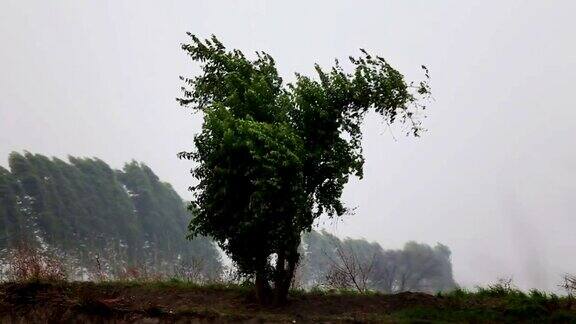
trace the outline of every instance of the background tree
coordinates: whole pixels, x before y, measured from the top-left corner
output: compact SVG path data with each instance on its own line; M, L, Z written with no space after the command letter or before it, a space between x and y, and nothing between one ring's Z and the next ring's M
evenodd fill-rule
M373 252L371 255L366 255L365 250L355 248L355 244L349 244L345 245L341 244L340 240L333 241L336 258L331 258L327 252L326 255L330 260L332 264L326 273L325 278L327 286L335 288L352 289L356 290L361 293L367 292L370 288L370 282L373 278L373 273L375 266L377 254Z
M302 283L303 287L325 286L332 288L342 288L355 289L360 291L371 290L387 293L396 293L404 291L419 291L431 293L451 290L457 287L453 275L449 248L439 243L433 247L423 243L409 242L401 249L394 250L384 249L377 243L372 243L362 239L341 239L325 231L319 232L313 231L303 235L301 250L303 257L300 270L302 274Z
M0 166L0 247L6 246L7 247L13 248L18 241L26 240L24 228L25 228L25 207L21 205L23 203L19 198L22 189L17 180L9 171Z
M192 269L205 279L218 277L222 269L219 251L213 242L203 237L190 241L186 240L186 226L189 221L189 215L184 202L169 184L161 181L147 165L133 161L125 165L123 170L115 170L99 159L70 157L68 162L27 152L23 154L11 153L9 159L10 171L0 167L0 264L4 257L3 250L13 250L23 245L54 250L78 260L79 268L90 269L97 263L111 275L122 273L125 268L143 268L148 271L167 273L175 272L182 273ZM203 271L197 271L201 262Z
M401 74L380 57L373 57L363 50L361 57L349 59L354 70L347 74L337 61L328 72L315 65L317 79L297 74L295 82L285 85L278 74L273 57L258 51L254 60L249 59L239 50L228 51L215 37L203 41L189 33L191 44L182 44L182 49L201 65L202 73L192 78L181 77L185 84L179 103L202 113L204 118L202 131L194 137L196 151L179 153L179 157L194 160L197 164L192 173L200 182L192 188L195 194L190 208L195 214L189 226L191 235L210 235L228 253L244 275L255 277L257 293L262 302L268 302L273 287L276 303L282 303L286 297L295 268L299 259L298 248L301 232L310 231L314 220L321 215L340 216L346 212L340 198L350 175L362 177L361 122L370 109L381 115L387 123L408 123L411 134L418 135L421 130L419 122L414 114L419 105L417 96L429 94L427 82L414 86L407 84Z

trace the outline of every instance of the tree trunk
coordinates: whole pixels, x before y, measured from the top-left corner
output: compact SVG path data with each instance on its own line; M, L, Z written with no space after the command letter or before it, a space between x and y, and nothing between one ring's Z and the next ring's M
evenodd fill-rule
M279 254L278 263L277 261L276 270L274 296L274 304L278 306L285 304L287 302L287 298L297 264L299 259L299 255L296 248L294 251L289 252L287 256L283 254Z
M269 304L271 300L271 288L266 274L262 271L256 273L255 285L256 291L256 296L261 305L265 305Z

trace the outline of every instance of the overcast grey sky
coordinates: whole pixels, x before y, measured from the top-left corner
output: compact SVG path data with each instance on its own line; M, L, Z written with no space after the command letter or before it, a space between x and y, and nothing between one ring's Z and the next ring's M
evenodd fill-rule
M420 64L425 64L430 69L435 100L430 106L425 124L429 130L422 139L406 138L397 132L395 139L375 116L368 118L365 129L365 179L348 184L344 197L349 207L357 207L356 214L337 223L327 222L324 226L341 236L365 237L379 242L385 247L401 247L407 240L447 244L452 250L456 280L467 286L495 281L498 277L511 276L520 287L554 290L565 272L576 273L576 216L574 209L576 186L576 113L573 96L576 84L575 1L261 1L117 1L43 1L0 0L0 164L6 165L9 152L27 150L52 156L96 156L116 167L133 158L147 163L162 179L171 183L185 198L190 183L189 162L176 160L175 152L189 148L201 122L176 104L180 84L177 76L197 71L178 45L187 41L186 30L203 37L215 34L227 45L249 52L265 50L274 56L284 77L290 81L293 72L312 73L314 61L327 67L336 58L344 59L362 47L383 56L410 79L421 77Z

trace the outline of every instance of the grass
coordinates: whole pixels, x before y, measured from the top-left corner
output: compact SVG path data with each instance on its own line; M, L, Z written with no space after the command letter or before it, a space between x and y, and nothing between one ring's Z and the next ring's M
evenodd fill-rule
M575 301L571 296L565 296L561 297L554 294L549 294L535 290L526 293L518 289L497 284L487 287L480 287L475 291L470 291L463 289L458 289L448 293L436 295L444 301L444 308L416 307L402 310L393 314L399 319L426 321L436 323L448 323L457 322L480 323L488 322L493 323L541 323L545 322L576 323Z
M120 320L128 318L155 318L173 320L203 319L215 322L240 322L245 321L268 322L381 322L404 323L540 323L545 322L576 323L576 303L572 297L549 294L534 290L526 292L500 284L474 290L458 289L448 293L440 293L434 296L420 293L404 293L393 295L374 293L360 293L348 290L330 290L314 289L310 291L298 290L290 291L290 304L279 308L268 308L260 306L256 303L251 285L216 283L202 285L188 281L173 279L164 281L116 281L96 283L86 282L51 282L7 283L0 285L0 323L9 316L23 316L29 321L49 322L65 313L69 322L108 319Z

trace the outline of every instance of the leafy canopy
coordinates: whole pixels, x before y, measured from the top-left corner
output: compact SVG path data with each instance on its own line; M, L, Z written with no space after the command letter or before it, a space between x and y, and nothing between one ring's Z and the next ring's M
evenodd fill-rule
M243 273L249 275L260 272L275 273L270 256L275 255L283 262L285 257L293 261L298 259L297 252L301 232L310 231L314 220L321 215L340 216L346 211L341 200L342 191L351 174L362 178L363 160L361 142L361 124L368 110L376 111L389 124L397 122L407 124L412 134L418 136L422 130L414 112L423 107L419 104L421 97L429 94L427 81L415 85L406 83L402 75L381 57L372 56L362 49L360 58L349 57L353 72L345 72L337 60L329 71L315 65L316 78L296 74L294 83L285 84L279 75L273 57L263 52L257 52L255 59L249 59L240 50L227 50L215 36L203 41L190 33L191 43L182 45L182 49L195 61L200 63L202 72L193 78L181 77L184 83L182 98L177 99L182 106L190 107L203 115L204 121L201 132L194 137L195 151L179 153L179 157L193 160L197 163L191 174L200 182L191 188L195 196L190 207L194 215L189 227L191 235L210 235L231 256ZM276 261L276 271L284 270L284 264L280 270Z

